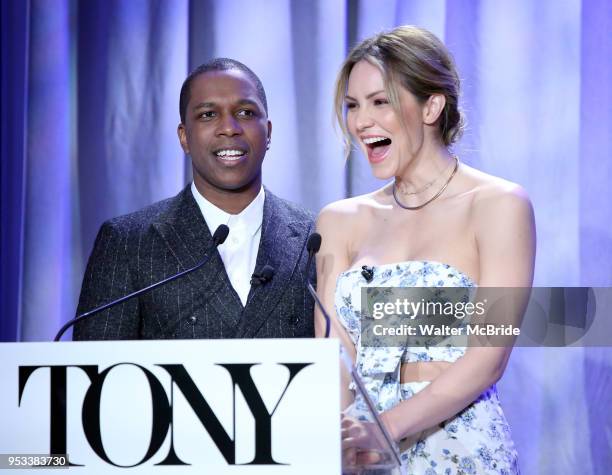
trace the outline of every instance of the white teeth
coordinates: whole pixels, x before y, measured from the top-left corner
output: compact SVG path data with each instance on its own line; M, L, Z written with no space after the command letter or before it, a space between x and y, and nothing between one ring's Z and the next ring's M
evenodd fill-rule
M370 144L385 140L389 139L386 137L380 136L378 137L374 137L364 138L363 141L366 144Z
M226 160L237 160L246 153L242 150L238 150L228 149L226 150L221 150L217 152L216 153L217 156Z

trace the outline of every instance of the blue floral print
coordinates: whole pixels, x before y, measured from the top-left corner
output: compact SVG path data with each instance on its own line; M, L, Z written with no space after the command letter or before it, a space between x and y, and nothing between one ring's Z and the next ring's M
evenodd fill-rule
M369 282L364 279L359 268L340 273L336 286L335 303L338 318L347 331L356 347L356 365L371 398L381 413L410 398L425 388L429 381L400 384L399 373L401 362L440 361L454 362L465 353L465 347L446 346L400 347L374 347L361 345L361 287L456 287L471 288L477 286L468 276L450 265L433 261L408 261L399 263L375 266L373 279ZM477 400L453 418L425 432L415 444L401 453L402 474L443 474L447 475L490 474L519 474L518 459L510 431L499 402L495 385L480 394ZM357 398L355 405L360 405Z

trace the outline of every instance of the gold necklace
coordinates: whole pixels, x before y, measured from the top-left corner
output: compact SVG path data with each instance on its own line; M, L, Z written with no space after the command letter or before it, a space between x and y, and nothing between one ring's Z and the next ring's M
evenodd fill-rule
M404 209L409 210L416 210L420 209L424 207L433 201L441 195L445 190L448 186L452 179L455 175L458 169L459 163L459 158L455 154L453 157L455 160L455 166L450 176L439 191L431 198L424 203L420 205L416 206L408 206L401 203L398 198L397 193L396 183L394 181L392 191L394 199L397 205Z
M421 193L425 191L435 184L445 172L447 167L435 178L435 179L430 182L426 184L421 188L413 191L407 192L401 192L402 195L407 195L407 196L420 194Z

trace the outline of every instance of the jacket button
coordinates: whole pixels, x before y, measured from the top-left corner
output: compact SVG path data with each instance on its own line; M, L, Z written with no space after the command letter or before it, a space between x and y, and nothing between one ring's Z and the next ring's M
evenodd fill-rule
M197 321L197 317L196 316L193 316L189 317L189 319L191 323L195 323Z

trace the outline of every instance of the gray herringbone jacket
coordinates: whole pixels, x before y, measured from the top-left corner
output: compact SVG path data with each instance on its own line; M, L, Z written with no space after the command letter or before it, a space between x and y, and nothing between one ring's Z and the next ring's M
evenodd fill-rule
M266 338L313 337L313 301L303 284L306 260L305 242L313 229L313 215L296 205L277 197L267 189L263 213L262 234L256 264L256 270L267 264L275 269L273 279L264 285L251 288L246 307L242 306L239 297L231 285L218 251L204 267L179 279L94 316L76 325L72 337L76 340L121 339L212 338ZM84 277L77 313L79 314L168 277L201 261L212 242L211 234L188 186L175 197L157 203L137 212L107 221L100 229Z

